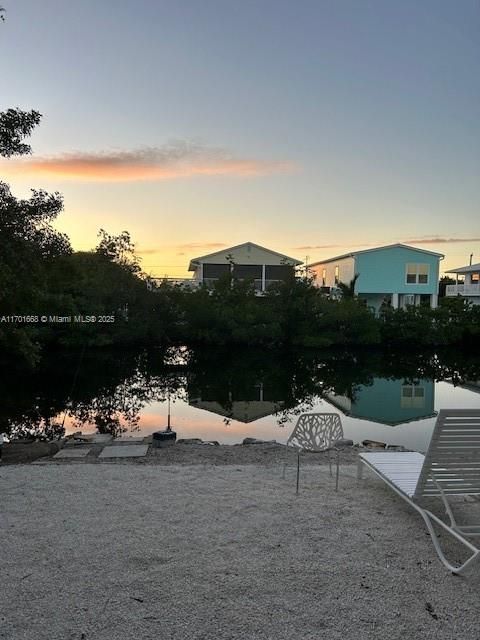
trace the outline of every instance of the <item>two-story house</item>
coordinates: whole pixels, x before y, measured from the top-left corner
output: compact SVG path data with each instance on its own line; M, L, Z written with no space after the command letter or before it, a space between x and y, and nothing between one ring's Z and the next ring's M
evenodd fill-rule
M238 280L253 280L256 291L260 293L266 291L271 284L291 278L295 272L295 268L303 263L299 260L260 246L251 242L247 242L242 244L192 259L189 265L189 271L193 272L193 282L200 284L211 285L227 274Z
M395 308L404 308L409 305L427 304L434 309L438 304L439 263L444 256L438 253L401 244L391 245L352 252L308 265L308 271L315 279L315 283L317 287L335 288L341 282L348 285L357 275L354 292L359 298L365 300L367 306L378 312L382 304L388 304Z

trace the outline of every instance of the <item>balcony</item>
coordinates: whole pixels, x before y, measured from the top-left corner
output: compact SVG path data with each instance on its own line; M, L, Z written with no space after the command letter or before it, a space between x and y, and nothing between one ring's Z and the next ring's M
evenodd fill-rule
M454 284L446 286L446 297L459 296L476 296L480 295L480 283L469 284L465 284Z
M168 278L149 278L147 281L147 288L153 289L162 285L162 284L166 284L172 286L180 286L192 289L198 288L201 284L199 281L192 278L179 279L166 277Z
M182 287L190 289L195 289L203 285L210 289L214 287L215 283L218 282L219 278L204 278L202 281L191 278L179 279L171 278L165 277L167 278L149 278L147 281L147 287L151 290L160 286L163 284ZM282 280L264 280L264 289L262 289L262 279L254 279L253 281L254 288L257 295L263 295L272 285L276 285L282 282Z
M276 285L284 281L277 278L277 280L269 279L265 279L264 284L264 288L262 288L262 279L248 279L253 284L255 291L256 295L261 295L265 293L272 285ZM203 283L206 287L212 288L218 280L218 278L204 278ZM245 279L241 278L238 278L237 281L241 282Z

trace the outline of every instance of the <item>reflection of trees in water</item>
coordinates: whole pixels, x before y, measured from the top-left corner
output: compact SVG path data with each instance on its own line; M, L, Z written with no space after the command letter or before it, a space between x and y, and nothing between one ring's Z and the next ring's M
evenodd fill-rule
M281 426L297 415L310 411L320 395L332 393L354 399L357 387L373 384L373 378L404 379L406 383L420 379L449 380L455 385L467 380L480 379L480 364L477 359L458 352L413 354L331 351L268 352L264 351L206 350L194 352L179 349L119 353L101 350L86 353L82 361L78 353L60 354L44 359L39 369L28 375L24 371L15 376L10 367L2 383L4 393L0 405L0 429L18 437L29 435L51 439L62 435L64 421L69 418L78 430L92 424L100 432L118 435L128 430L137 431L141 409L153 402L197 397L216 402L223 408L226 424L232 419L233 403L238 400L248 403L258 399L256 395L261 386L263 401L279 408L274 415Z
M178 375L163 366L163 354L160 350L147 356L142 352L128 352L119 354L105 350L97 350L93 353L86 353L83 359L81 353L58 354L44 359L37 370L28 374L24 372L6 377L4 381L5 401L0 402L0 429L15 437L30 437L49 439L61 437L64 433L65 420L72 419L76 428L81 428L88 424L97 428L101 432L116 435L137 427L141 409L150 402L165 400L168 394L174 399L180 387ZM152 374L154 367L159 369L159 375Z
M167 373L163 376L148 376L138 368L134 374L117 385L114 390L108 393L104 393L84 401L73 402L68 410L68 414L74 418L74 425L79 428L86 424L94 425L99 433L107 433L116 437L128 431L134 432L139 430L140 411L147 405L154 402L163 402L169 397L174 399L182 396L183 387L178 377Z

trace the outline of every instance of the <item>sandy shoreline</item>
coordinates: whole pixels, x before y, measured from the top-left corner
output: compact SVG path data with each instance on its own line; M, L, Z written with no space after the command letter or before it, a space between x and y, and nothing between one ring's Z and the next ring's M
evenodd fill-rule
M186 444L178 443L172 446L161 448L155 448L150 445L146 457L118 459L104 459L97 457L104 447L103 444L88 444L89 453L86 457L78 460L69 459L65 460L52 458L59 449L54 443L36 443L33 447L39 447L39 451L30 455L22 455L22 445L4 446L3 463L8 464L29 463L33 461L37 464L70 464L81 463L104 464L144 464L173 465L209 464L213 465L252 464L273 465L286 463L290 465L296 464L297 454L293 448L277 443L267 443L261 444L223 444L219 445L199 444ZM302 453L302 462L316 464L329 464L330 453L313 453L309 451ZM342 464L355 463L358 453L358 447L348 447L341 452L341 458ZM31 449L30 444L24 449ZM40 452L42 457L36 457Z
M248 445L238 444L231 445L183 444L179 443L165 448L154 448L150 446L147 455L141 458L111 459L106 460L97 457L105 445L85 445L91 450L86 457L79 460L64 460L51 458L59 448L53 449L48 455L48 444L38 443L43 449L42 453L43 457L36 459L36 464L72 464L79 463L108 464L115 463L119 464L160 465L189 465L202 464L217 465L246 464L275 465L286 463L290 464L296 464L297 454L293 449L277 443L253 444ZM329 453L318 453L304 452L301 459L307 463L322 464L329 464ZM15 449L22 449L18 445L9 451L6 445L4 456L4 464L27 462L32 462L28 455L22 459L20 455L15 456ZM341 456L342 463L355 463L358 452L358 447L350 447L342 451Z
M302 491L295 497L294 468L288 468L286 481L274 459L268 464L78 464L6 465L0 468L2 503L0 530L2 541L1 638L12 640L70 640L151 638L193 640L216 638L244 639L397 638L478 639L480 574L478 567L464 577L451 576L439 562L419 517L372 476L357 484L354 464L342 464L339 493L334 492L327 465L309 464L302 466ZM457 547L445 541L453 559L457 557Z

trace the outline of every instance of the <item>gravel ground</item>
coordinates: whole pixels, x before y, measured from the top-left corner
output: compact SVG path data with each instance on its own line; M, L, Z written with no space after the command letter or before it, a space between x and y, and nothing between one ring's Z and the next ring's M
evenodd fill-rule
M0 469L1 502L0 525L1 547L0 638L11 640L237 639L315 640L320 638L478 640L480 616L480 565L463 578L449 574L438 560L420 517L373 476L357 484L354 465L342 465L340 491L335 494L327 466L303 466L301 493L295 496L294 469L290 467L284 481L278 464L241 465L53 464L36 465L6 465ZM478 514L480 504L474 501L458 505ZM457 547L447 545L453 559L458 557Z
M43 444L40 455L45 456L38 459L37 464L64 464L68 465L85 463L100 464L179 465L225 465L238 464L242 465L257 464L269 466L285 463L296 465L297 454L295 450L279 444L227 445L176 444L173 446L162 448L149 447L148 453L145 457L122 459L103 459L97 457L106 445L91 444L81 445L81 449L87 447L91 450L86 457L75 460L69 459L60 459L56 460L51 457L56 453L57 449L52 450L49 455L48 445ZM21 453L14 454L21 447L17 446L5 451L3 462L8 464L24 462L28 463L38 457L31 453L22 457ZM321 453L306 452L302 454L303 461L318 464L328 464L330 453ZM358 447L348 447L341 452L342 463L352 463L356 461L358 453ZM43 443L35 443L35 447L40 447Z

